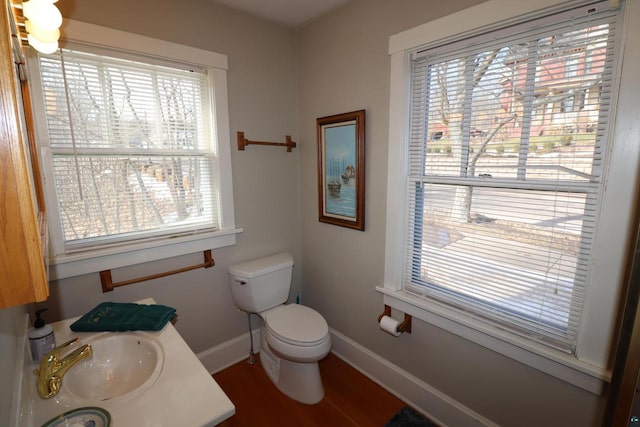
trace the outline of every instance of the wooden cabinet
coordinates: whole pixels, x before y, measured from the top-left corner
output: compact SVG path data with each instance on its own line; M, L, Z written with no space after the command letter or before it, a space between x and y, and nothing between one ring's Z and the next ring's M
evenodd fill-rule
M21 90L25 90L17 75L12 42L12 31L10 6L3 0L0 12L0 308L4 308L47 299L49 293L45 260L46 247L43 243L46 239L46 229L44 217L44 204L40 193L42 188L40 178L32 176L38 160L31 158L38 153L30 149L26 121L30 119L24 112L30 108L28 98L23 102Z

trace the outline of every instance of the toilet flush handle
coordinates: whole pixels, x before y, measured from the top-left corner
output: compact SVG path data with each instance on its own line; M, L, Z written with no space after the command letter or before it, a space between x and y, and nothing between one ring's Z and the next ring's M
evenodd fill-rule
M236 279L234 280L241 285L246 285L247 282L242 280Z

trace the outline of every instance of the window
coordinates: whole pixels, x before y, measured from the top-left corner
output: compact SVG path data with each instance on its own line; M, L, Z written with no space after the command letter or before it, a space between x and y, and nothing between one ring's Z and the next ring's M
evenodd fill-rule
M200 236L216 236L233 226L233 220L223 221L223 212L232 212L232 201L223 197L224 188L229 186L228 155L221 143L228 139L228 127L221 122L226 116L219 111L220 99L226 92L222 86L226 80L215 78L221 71L204 64L167 60L163 51L162 59L148 53L141 53L70 43L70 47L50 55L39 54L37 64L40 107L39 116L40 131L44 135L43 160L49 198L50 222L55 262L70 257L104 256L104 250L130 252L132 244L155 247L174 243L176 238L192 242ZM207 241L202 248L218 247L218 243ZM190 244L183 253L197 250ZM174 247L166 256L177 255Z
M409 155L408 203L409 221L406 255L405 288L474 313L501 326L569 352L574 352L591 253L602 174L604 130L607 124L609 92L590 104L584 114L573 114L573 107L533 117L537 105L569 104L577 94L611 86L611 65L606 63L612 44L612 13L598 19L588 15L582 22L572 21L564 27L546 27L514 37L433 53L431 49L413 55ZM570 77L562 71L579 56L593 55L594 62L590 73ZM444 136L436 141L429 137L438 131Z
M384 303L597 394L608 377L607 365L611 352L630 215L633 190L623 182L634 178L638 165L624 153L633 146L620 133L629 123L621 112L635 107L631 98L620 104L615 89L619 82L633 87L636 77L617 68L621 62L618 41L632 26L620 26L621 10L611 10L609 2L566 10L562 3L537 1L506 11L494 0L399 34L390 38L391 76L388 189L387 208L385 280L377 289L384 294Z
M206 73L175 69L63 49L58 55L40 55L40 66L52 166L66 252L79 249L169 233L174 234L180 230L213 229L217 227L212 186L214 162L210 119L209 88Z

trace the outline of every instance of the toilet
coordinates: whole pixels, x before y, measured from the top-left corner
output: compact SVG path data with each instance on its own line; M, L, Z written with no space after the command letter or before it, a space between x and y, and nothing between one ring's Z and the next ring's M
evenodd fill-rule
M274 255L249 261L229 267L232 294L236 307L246 312L258 314L262 319L260 361L268 376L280 391L294 400L307 404L319 403L325 395L317 362L329 353L331 346L331 341L326 320L315 310L299 304L285 304L289 295L293 266L293 260L290 254L281 253Z

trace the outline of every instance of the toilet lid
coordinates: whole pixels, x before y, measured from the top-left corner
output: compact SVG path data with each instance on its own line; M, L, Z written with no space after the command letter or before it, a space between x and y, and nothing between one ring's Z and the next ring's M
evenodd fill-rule
M280 340L296 345L314 345L327 339L328 335L328 326L325 319L316 311L308 307L297 304L281 305L262 314L265 324L271 334Z

